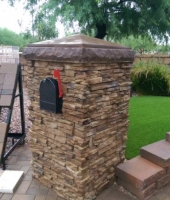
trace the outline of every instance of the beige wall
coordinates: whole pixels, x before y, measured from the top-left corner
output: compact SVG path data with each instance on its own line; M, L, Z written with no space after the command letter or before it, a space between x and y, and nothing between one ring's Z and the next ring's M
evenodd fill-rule
M170 65L170 56L168 55L152 54L154 55L136 55L134 63L136 63L140 61L147 61L145 62L152 61L157 62L161 64Z

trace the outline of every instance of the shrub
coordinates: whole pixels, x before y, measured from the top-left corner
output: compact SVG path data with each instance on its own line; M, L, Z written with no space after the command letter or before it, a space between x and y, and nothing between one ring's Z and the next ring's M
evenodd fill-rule
M132 88L137 92L145 95L162 96L169 96L170 94L170 70L167 66L157 63L153 62L149 62L147 63L142 61L134 65L131 71Z

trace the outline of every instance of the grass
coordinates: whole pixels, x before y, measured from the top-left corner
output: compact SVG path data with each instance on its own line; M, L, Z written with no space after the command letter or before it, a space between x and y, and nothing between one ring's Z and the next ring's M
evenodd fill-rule
M163 139L165 139L165 134L170 131L170 97L165 97L145 96L140 96L136 97L132 97L130 100L129 114L129 118L130 124L128 132L128 139L126 143L126 159L130 159L138 155L141 147Z

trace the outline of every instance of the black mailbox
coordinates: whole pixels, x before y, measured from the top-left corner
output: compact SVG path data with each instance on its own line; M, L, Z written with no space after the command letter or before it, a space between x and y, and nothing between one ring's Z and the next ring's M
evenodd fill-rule
M62 113L62 107L63 99L61 98L59 98L59 92L58 81L56 79L52 78L46 78L41 81L40 88L40 108L42 109L56 113Z

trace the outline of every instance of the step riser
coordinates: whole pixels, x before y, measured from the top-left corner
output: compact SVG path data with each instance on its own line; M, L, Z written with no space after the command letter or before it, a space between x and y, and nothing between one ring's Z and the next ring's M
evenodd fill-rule
M158 191L156 189L156 185L157 184L153 183L146 188L142 190L134 187L134 186L126 182L120 178L118 178L118 184L122 186L127 190L132 193L136 196L139 198L137 199L145 199L149 197Z
M132 193L140 199L146 199L144 200L148 199L155 193L161 189L169 183L170 183L170 173L168 174L167 174L161 178L160 178L150 185L143 189L138 188L131 184L118 177L118 184L122 186L127 190Z
M163 177L167 176L166 175L166 170L163 169L163 168L159 171L158 171L153 174L152 174L145 179L141 180L139 178L132 175L125 170L122 170L118 168L116 168L116 176L120 178L131 185L132 185L136 188L140 190L143 190L144 189L155 182ZM150 170L152 170L151 168Z
M156 189L158 190L162 188L169 183L170 183L170 173L166 175L160 179L156 181Z

